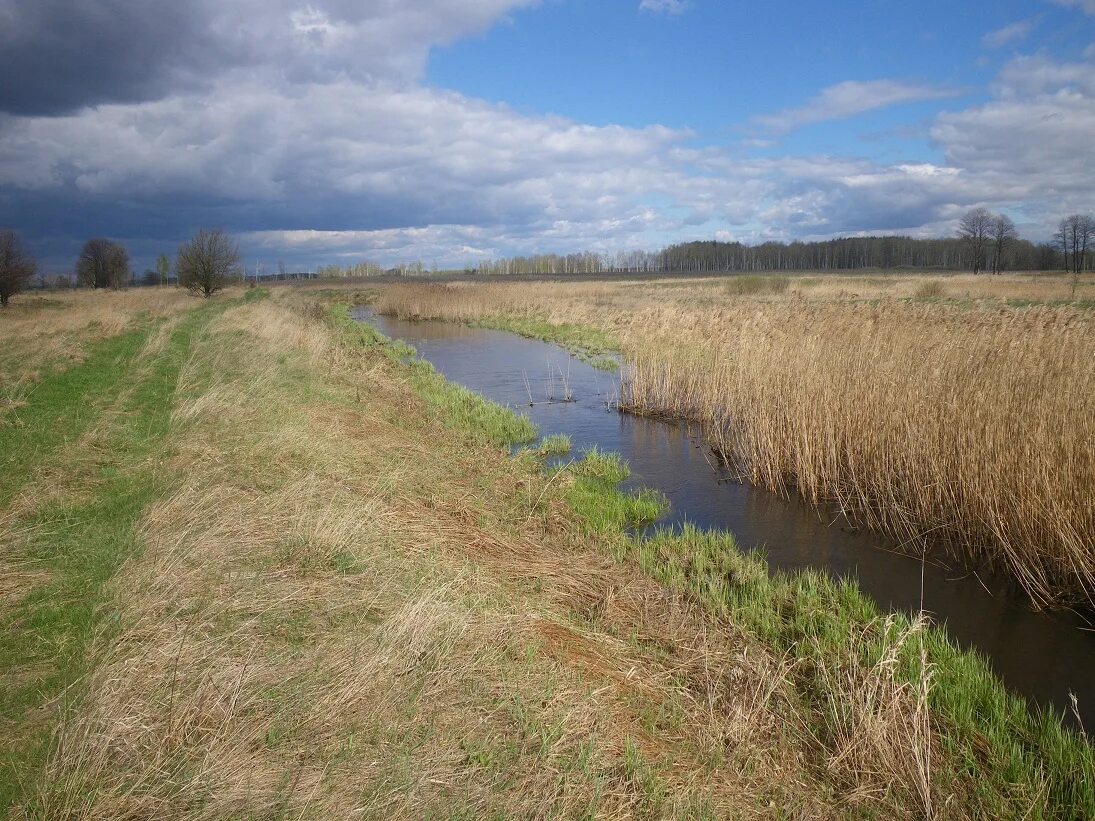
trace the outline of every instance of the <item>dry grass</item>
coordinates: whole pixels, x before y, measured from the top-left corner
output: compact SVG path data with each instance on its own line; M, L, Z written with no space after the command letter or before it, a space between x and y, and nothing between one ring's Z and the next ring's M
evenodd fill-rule
M1050 301L1068 289L1064 277L949 277L943 286L926 277L792 279L785 292L740 296L713 282L545 284L392 287L380 297L379 310L407 317L433 317L464 321L502 315L593 325L612 332L628 357L625 405L638 412L689 418L705 423L712 443L752 481L780 492L796 492L817 503L835 503L864 524L890 532L913 548L928 540L1011 572L1039 604L1066 603L1095 596L1095 375L1095 320L1089 310L1070 305L1008 306L1002 298ZM931 301L863 298L880 294L911 297L930 289ZM962 301L939 300L939 288Z
M951 818L966 815L963 784L924 782L930 740L919 694L898 686L888 662L834 669L827 682L847 732L822 737L794 681L795 658L778 654L648 577L604 556L537 471L469 443L431 418L393 364L376 353L362 353L297 311L266 302L227 311L195 347L179 382L170 449L177 487L147 511L142 526L146 548L116 575L111 592L117 627L103 631L79 708L60 730L35 810L45 817L134 818L515 816L520 817L840 817L867 811L904 819L929 816L953 794Z

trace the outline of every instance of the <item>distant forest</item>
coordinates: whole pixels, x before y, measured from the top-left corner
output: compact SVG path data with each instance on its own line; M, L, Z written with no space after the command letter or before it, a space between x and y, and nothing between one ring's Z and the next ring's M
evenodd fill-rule
M636 251L607 254L585 252L565 255L551 254L483 261L468 268L482 274L534 274L739 271L745 272L851 270L866 269L970 270L974 267L969 243L962 239L919 239L901 236L853 237L813 242L767 242L756 246L736 242L700 241L676 244L654 252ZM1065 257L1060 248L1050 243L1035 244L1026 240L1014 239L1002 251L1000 269L1005 270L1064 270ZM1089 259L1084 268L1091 269Z

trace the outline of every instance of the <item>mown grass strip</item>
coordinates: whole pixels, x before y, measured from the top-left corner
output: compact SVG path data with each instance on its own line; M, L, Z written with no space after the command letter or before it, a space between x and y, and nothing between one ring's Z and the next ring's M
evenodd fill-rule
M47 375L34 388L24 406L15 409L0 421L0 451L4 467L0 474L0 507L7 505L29 477L34 467L66 443L77 439L100 414L103 404L114 396L126 379L130 364L146 343L154 325L150 323L131 331L95 344L86 360L65 370Z
M71 709L79 694L71 685L87 674L87 643L110 615L101 611L104 586L121 564L141 547L136 527L144 508L162 492L168 479L160 468L164 458L163 441L169 429L177 380L195 336L225 304L219 303L195 309L176 327L163 348L145 363L136 360L153 327L101 343L78 373L63 374L31 403L21 416L28 442L52 443L54 436L68 442L90 425L89 395L104 405L113 397L121 403L86 474L81 477L81 491L74 501L46 502L17 526L26 535L20 560L48 576L50 581L33 589L0 622L0 666L6 680L0 700L0 726L5 728L6 759L0 763L0 806L8 807L25 801L33 792L54 723ZM21 455L26 462L28 453L41 456L43 449L25 445Z

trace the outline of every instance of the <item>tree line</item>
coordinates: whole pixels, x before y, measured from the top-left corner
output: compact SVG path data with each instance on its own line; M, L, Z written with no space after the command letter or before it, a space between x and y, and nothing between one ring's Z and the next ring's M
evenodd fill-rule
M194 293L209 297L242 275L238 245L223 229L201 229L191 239L179 246L174 262L165 253L159 256L155 269L145 272L146 284L165 284L171 280ZM75 265L76 286L94 289L120 289L135 282L127 250L121 243L105 238L92 238L83 245ZM19 233L9 229L0 230L0 305L7 306L11 297L27 289L37 273L37 263L26 247Z
M603 254L589 252L564 255L549 254L486 260L467 267L470 272L493 275L520 274L544 274L549 275L607 273L731 272L822 271L907 268L1000 273L1005 270L1064 271L1090 271L1095 263L1095 218L1077 214L1063 220L1055 242L1036 243L1018 237L1013 221L1005 215L996 215L978 208L962 219L956 237L923 239L897 235L838 238L811 242L768 242L751 245L740 242L698 241L675 244L657 251L631 251Z

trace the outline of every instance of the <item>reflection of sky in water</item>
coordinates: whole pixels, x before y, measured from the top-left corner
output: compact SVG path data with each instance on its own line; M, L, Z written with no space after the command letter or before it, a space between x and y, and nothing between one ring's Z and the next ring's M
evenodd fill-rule
M919 561L887 551L888 543L875 534L857 532L840 519L832 523L799 499L787 500L749 485L739 484L719 466L697 436L684 426L617 413L605 407L616 395L618 376L593 369L557 347L505 333L434 322L410 323L372 316L371 321L386 335L408 341L446 377L528 415L544 434L569 434L576 454L592 445L621 454L633 470L629 485L657 488L673 504L665 525L689 521L701 527L730 530L744 549L762 549L772 565L784 568L814 567L857 578L862 589L885 608L917 611L921 601L921 567ZM1066 708L1070 689L1077 694L1087 724L1095 727L1095 633L1078 630L1070 619L1033 614L1021 601L1004 594L989 596L976 578L929 565L925 568L924 605L964 646L975 646L991 659L995 668L1012 687L1039 700ZM575 402L548 401L548 395L563 398L563 375L574 395Z

